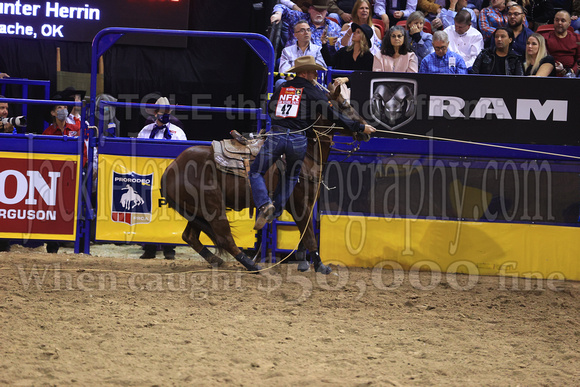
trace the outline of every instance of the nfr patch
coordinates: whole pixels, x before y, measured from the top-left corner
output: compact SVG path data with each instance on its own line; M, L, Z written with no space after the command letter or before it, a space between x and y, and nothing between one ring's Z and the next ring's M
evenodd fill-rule
M153 173L148 175L141 175L133 172L125 174L121 173L113 172L112 193L112 208L111 217L114 222L119 222L131 225L140 224L146 224L151 222L152 215L152 189Z

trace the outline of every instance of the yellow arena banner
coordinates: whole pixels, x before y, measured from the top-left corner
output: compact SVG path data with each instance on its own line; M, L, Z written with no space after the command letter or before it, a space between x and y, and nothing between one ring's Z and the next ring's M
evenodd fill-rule
M160 193L160 181L163 173L173 160L171 159L100 154L98 164L99 176L98 180L97 201L96 240L132 243L156 243L183 244L182 235L188 221L167 205ZM253 221L247 209L241 212L229 211L227 215L238 247L245 248L255 247L255 231L253 231ZM206 245L213 244L207 236L202 233L201 242Z
M472 222L354 216L322 215L320 230L320 251L323 258L333 257L332 263L356 267L373 267L389 262L405 270L415 269L470 274L512 276L532 278L580 280L580 267L577 262L580 249L577 242L580 238L580 228L518 223Z
M31 239L72 241L76 240L80 167L80 155L43 154L12 152L0 152L0 239L17 239L26 240Z

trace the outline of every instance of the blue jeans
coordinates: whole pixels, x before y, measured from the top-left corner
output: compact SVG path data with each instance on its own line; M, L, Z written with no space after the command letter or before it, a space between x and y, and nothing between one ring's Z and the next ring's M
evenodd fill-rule
M273 201L276 208L275 215L279 216L282 212L298 180L303 160L306 154L307 148L307 139L304 132L290 134L291 130L280 126L273 126L271 132L273 135L268 136L264 144L250 168L250 180L254 202L257 208L271 202L265 182L264 175L273 164L284 154L286 155L286 173L279 181L275 191Z

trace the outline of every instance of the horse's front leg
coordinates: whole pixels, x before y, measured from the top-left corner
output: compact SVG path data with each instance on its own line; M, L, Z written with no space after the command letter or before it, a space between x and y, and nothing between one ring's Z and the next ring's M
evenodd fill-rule
M305 192L304 186L314 183L302 181L293 192L292 201L287 207L299 229L302 236L301 243L309 250L309 254L314 266L316 272L324 274L330 274L332 269L322 263L318 250L318 245L315 236L313 221L314 216L313 211L313 207L317 197L313 194L309 195ZM306 271L310 268L307 260L299 262L298 271Z

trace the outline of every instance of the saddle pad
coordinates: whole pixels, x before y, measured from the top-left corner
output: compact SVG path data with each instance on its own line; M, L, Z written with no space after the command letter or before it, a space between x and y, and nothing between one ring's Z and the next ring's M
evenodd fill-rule
M212 141L212 145L214 152L214 158L217 169L225 173L232 174L245 178L247 178L247 174L245 168L243 160L245 158L249 158L250 156L249 151L246 155L242 154L237 154L228 152L224 152L223 145L223 141Z

